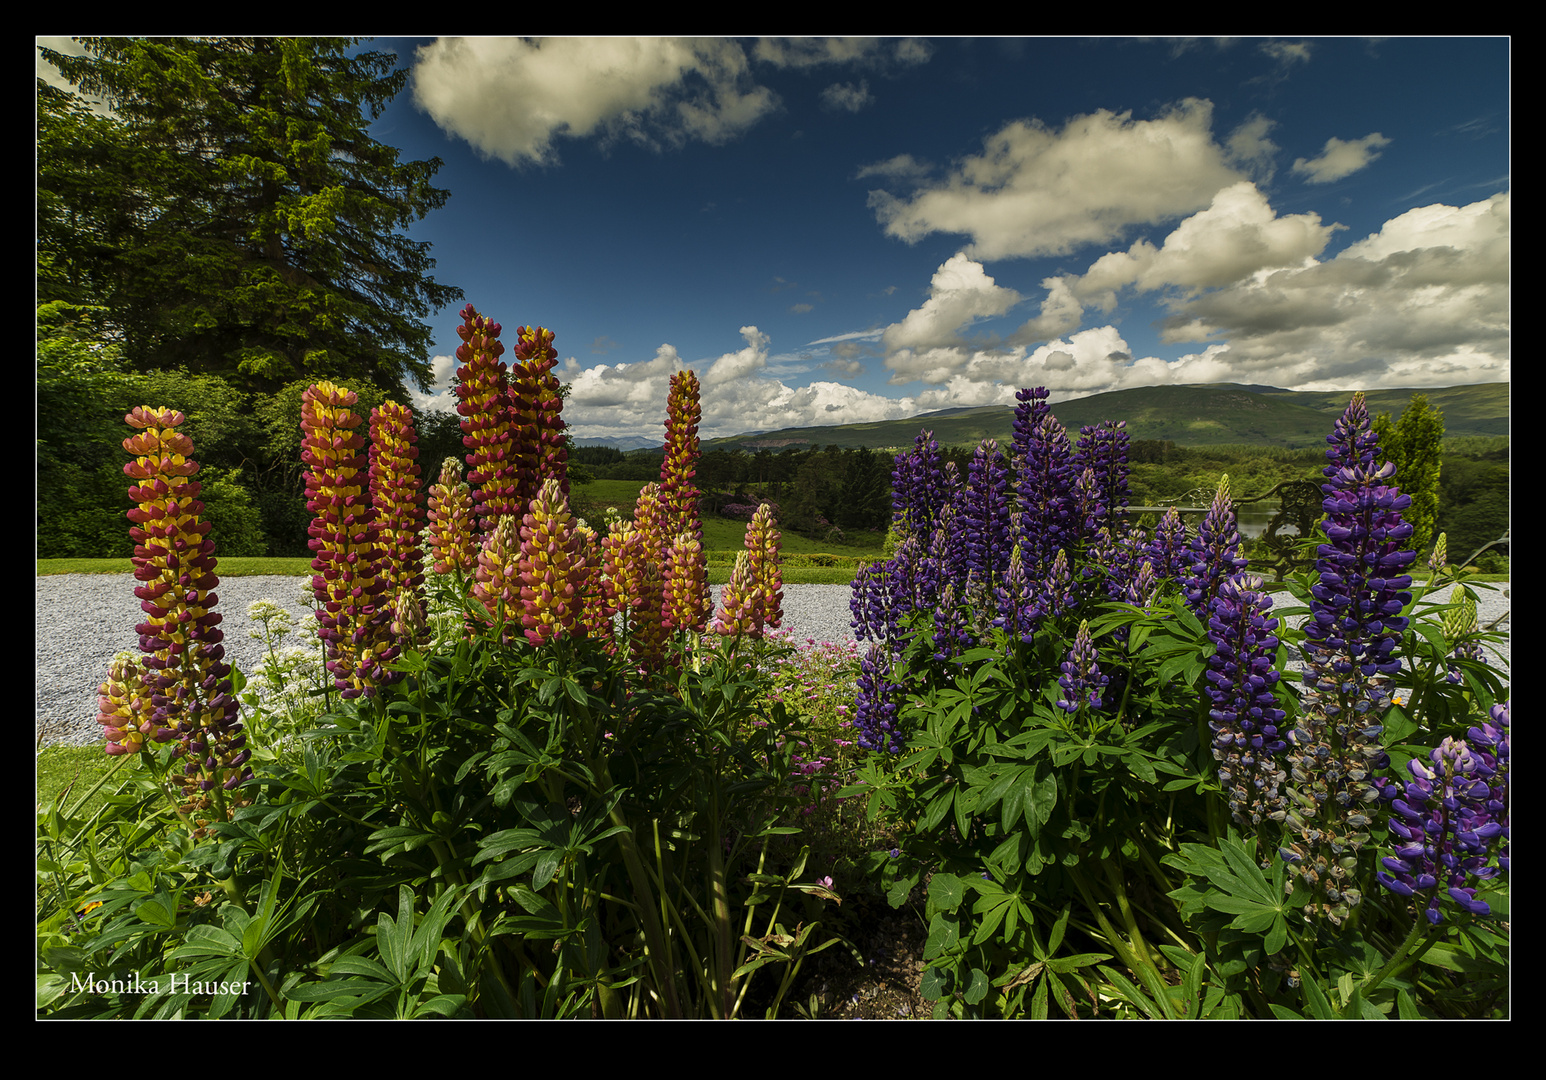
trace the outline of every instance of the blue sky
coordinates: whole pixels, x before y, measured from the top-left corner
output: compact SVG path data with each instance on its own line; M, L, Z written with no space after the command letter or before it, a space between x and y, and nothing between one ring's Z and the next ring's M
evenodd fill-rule
M577 437L658 435L670 373L688 366L703 380L703 434L902 417L949 406L1012 403L1016 388L1044 384L1056 400L1145 385L1228 381L1317 390L1383 386L1431 387L1509 379L1510 321L1509 41L1503 38L1321 39L382 39L364 47L393 51L414 77L371 130L409 159L442 158L435 182L452 196L412 230L433 245L436 277L507 328L535 322L555 330L562 378L574 387L564 413ZM457 311L433 314L437 384L421 406L448 400Z

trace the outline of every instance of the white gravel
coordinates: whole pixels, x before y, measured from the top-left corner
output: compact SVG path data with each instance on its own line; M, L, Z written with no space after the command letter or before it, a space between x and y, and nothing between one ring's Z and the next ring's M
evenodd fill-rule
M89 744L101 740L101 730L95 719L97 690L115 653L139 649L135 626L142 621L133 575L70 575L35 577L36 729L38 744L59 743ZM251 637L247 608L258 599L270 598L293 613L297 626L308 632L315 619L301 597L309 577L227 577L217 590L228 661L250 672L262 656L262 646ZM784 625L793 641L851 642L848 585L786 585L784 591ZM1479 587L1479 620L1484 625L1503 618L1498 628L1507 634L1508 586L1507 582ZM1509 658L1506 642L1496 660L1507 671Z

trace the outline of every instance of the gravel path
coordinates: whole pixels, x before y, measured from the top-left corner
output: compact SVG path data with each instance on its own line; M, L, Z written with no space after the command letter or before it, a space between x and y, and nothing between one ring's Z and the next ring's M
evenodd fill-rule
M134 627L142 618L131 575L70 575L35 577L36 731L38 744L59 743L89 744L101 740L101 730L95 719L97 690L115 653L139 649ZM225 578L218 589L228 661L249 672L262 657L262 645L252 638L247 609L253 602L268 597L291 611L299 627L309 628L314 619L301 596L309 578L264 576ZM849 589L846 585L785 585L784 626L794 641L851 641ZM1498 629L1508 632L1508 582L1479 587L1479 619L1483 625L1504 617ZM1505 671L1509 664L1508 646L1505 642L1498 660Z

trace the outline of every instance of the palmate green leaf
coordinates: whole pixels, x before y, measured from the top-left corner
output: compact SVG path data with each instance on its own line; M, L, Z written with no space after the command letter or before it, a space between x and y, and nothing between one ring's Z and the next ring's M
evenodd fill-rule
M1197 913L1209 909L1236 916L1228 926L1246 933L1265 936L1264 946L1270 955L1276 955L1287 942L1287 914L1293 908L1283 890L1283 868L1280 862L1275 865L1272 878L1267 878L1251 857L1248 849L1235 839L1221 838L1218 851L1199 844L1183 844L1181 851L1166 857L1164 862L1181 869L1196 881L1168 893L1188 912Z

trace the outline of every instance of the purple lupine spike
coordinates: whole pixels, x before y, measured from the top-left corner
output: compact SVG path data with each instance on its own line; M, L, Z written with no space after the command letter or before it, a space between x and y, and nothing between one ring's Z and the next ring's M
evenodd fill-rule
M895 456L893 472L893 526L901 536L930 537L937 525L940 512L950 501L939 444L929 431L921 431L916 438L914 449Z
M1267 615L1272 601L1261 589L1261 578L1239 574L1222 583L1210 606L1209 636L1216 646L1207 674L1211 704L1209 726L1213 733L1213 751L1234 819L1242 825L1259 825L1264 817L1282 821L1285 810L1280 788L1287 775L1274 757L1287 746L1280 734L1285 715L1271 689L1281 678L1274 668L1278 640L1274 633L1279 621Z
M1099 425L1083 427L1073 457L1074 470L1091 469L1095 477L1097 500L1101 508L1101 519L1091 532L1103 526L1116 527L1118 518L1130 503L1128 450L1130 443L1125 421L1106 421Z
M1362 899L1350 882L1357 870L1359 852L1368 844L1370 818L1364 807L1380 793L1371 775L1389 762L1380 744L1380 718L1390 698L1390 678L1400 667L1394 649L1408 622L1401 612L1410 600L1410 577L1401 572L1416 556L1400 549L1413 530L1400 516L1411 500L1387 483L1393 473L1391 466L1375 467L1378 449L1362 396L1358 392L1328 439L1323 531L1329 542L1319 546L1318 582L1314 587L1302 650L1306 661L1304 709L1300 726L1290 734L1289 762L1295 805L1285 822L1294 839L1282 851L1295 873L1327 899L1320 909L1337 922Z
M1027 573L1034 578L1048 573L1057 552L1071 546L1070 504L1074 477L1071 446L1066 432L1050 411L1045 387L1018 391L1014 425L1014 437L1011 458L1015 486L1024 520L1022 543Z
M1239 556L1240 540L1233 503L1230 497L1228 475L1223 475L1212 504L1188 550L1189 565L1183 588L1189 607L1201 619L1206 619L1209 605L1221 583L1245 568L1247 560Z
M1127 584L1122 599L1126 602L1135 606L1147 606L1152 602L1155 592L1160 584L1160 578L1153 563L1145 557Z
M1159 577L1182 582L1191 566L1186 526L1178 511L1172 506L1166 512L1156 529L1147 549L1148 557Z
M1065 551L1059 549L1054 558L1052 564L1041 584L1042 608L1046 615L1055 617L1063 615L1072 610L1076 603L1073 581L1068 559Z
M1099 482L1094 470L1088 466L1079 472L1073 488L1071 521L1080 539L1087 540L1094 537L1103 526L1106 516L1106 507L1101 501L1101 492Z
M858 746L868 751L883 751L894 754L901 753L903 742L899 719L899 702L902 691L901 685L890 678L891 660L879 645L872 647L862 660L856 682L858 691L854 719Z
M997 612L993 625L1026 644L1031 644L1042 613L1038 601L1038 597L1025 573L1020 547L1016 545L1011 549L1010 564L996 592Z
M1076 634L1074 644L1065 660L1060 666L1063 673L1058 681L1064 692L1064 697L1055 704L1069 713L1076 713L1087 704L1092 711L1101 709L1101 692L1111 680L1102 674L1098 662L1098 653L1089 634L1088 622L1083 620Z
M1506 868L1506 855L1499 866L1488 865L1492 847L1500 840L1506 843L1506 815L1500 820L1495 809L1494 782L1507 758L1507 734L1495 739L1489 733L1474 729L1483 739L1477 748L1449 737L1429 753L1430 766L1414 759L1407 766L1413 778L1398 793L1392 784L1385 789L1393 804L1388 826L1397 843L1393 855L1380 860L1386 870L1376 874L1381 885L1401 896L1418 898L1427 893L1423 914L1431 925L1443 921L1442 898L1475 915L1490 915L1490 905L1475 899L1476 882L1488 880Z
M967 487L964 496L964 512L960 515L967 569L985 583L991 583L1008 569L1010 547L1010 507L1007 464L995 440L988 439L978 447L969 466Z

